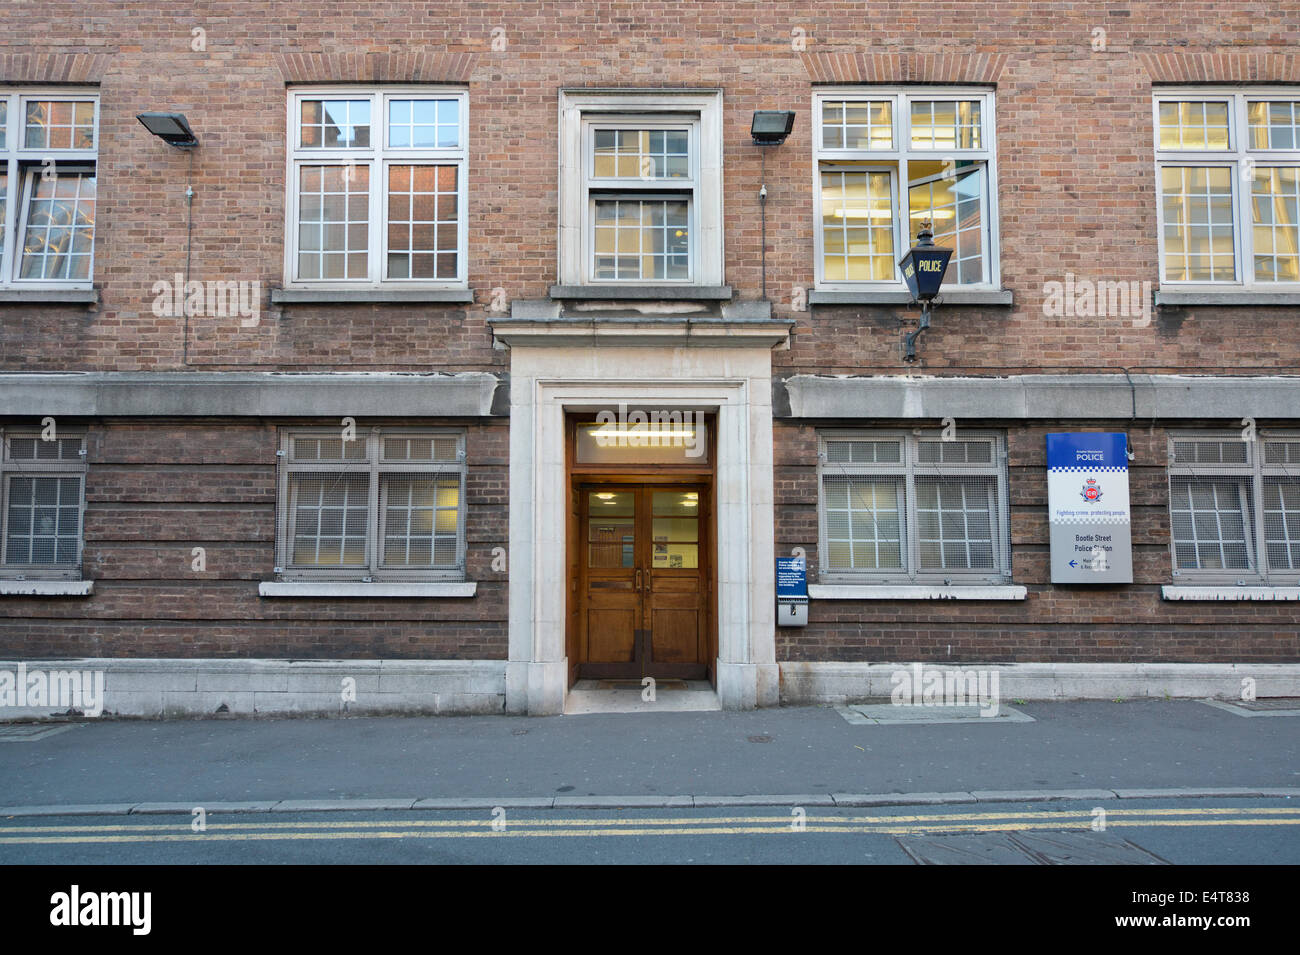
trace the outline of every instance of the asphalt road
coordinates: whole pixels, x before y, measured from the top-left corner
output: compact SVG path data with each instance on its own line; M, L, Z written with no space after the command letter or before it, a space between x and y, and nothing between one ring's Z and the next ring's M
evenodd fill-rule
M249 814L208 816L201 832L189 816L63 817L0 819L0 864L317 864L394 863L451 865L480 863L677 864L978 864L1300 864L1300 800L1191 800L1143 800L1105 808L1104 818L1090 802L844 809L822 808L735 808L711 810L548 810L536 811Z

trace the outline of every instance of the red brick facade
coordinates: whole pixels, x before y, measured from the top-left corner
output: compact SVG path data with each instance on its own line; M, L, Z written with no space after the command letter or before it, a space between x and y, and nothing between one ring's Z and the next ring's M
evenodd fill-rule
M183 4L48 0L0 7L0 87L95 86L100 110L94 306L0 301L0 372L488 372L507 378L510 352L492 341L493 306L545 298L557 278L557 98L561 88L722 89L726 279L740 302L760 299L759 151L749 141L753 109L796 109L794 134L767 155L767 284L774 317L795 322L789 348L773 351L773 375L995 375L1087 372L1275 376L1300 373L1296 307L1158 308L1148 326L1126 317L1045 318L1044 285L1072 273L1097 280L1159 283L1152 99L1157 83L1300 84L1300 4L1285 2L984 3L953 0L917 5L611 2L576 3L324 2L306 6L202 0ZM507 574L491 568L493 548L508 544L509 418L496 417L403 420L399 423L467 428L468 578L479 583L471 600L261 600L255 582L271 577L275 559L276 430L290 422L236 417L60 419L89 429L83 574L96 583L90 598L2 597L0 656L507 658ZM993 418L959 424L1007 429L1013 581L1030 589L1025 602L815 601L807 629L777 629L777 660L1296 662L1300 657L1296 603L1166 603L1159 592L1171 579L1165 421L1096 420L1082 407L1077 419L1052 423ZM917 312L895 305L795 306L814 283L812 100L818 84L990 85L996 92L1001 285L1014 294L1014 306L950 306L940 310L915 367L902 364L900 342ZM285 282L286 94L292 84L454 83L468 91L468 274L473 304L272 304L268 292ZM1065 588L1048 582L1044 434L1053 430L1126 430L1133 444L1134 584ZM853 422L777 419L774 435L776 552L807 547L814 582L817 552L816 427L889 425L866 408ZM248 328L228 318L155 316L152 287L186 269L186 183L193 184L192 278L261 282L261 322ZM135 114L156 108L185 112L202 145L189 158L147 134ZM0 425L34 424L44 411L0 407ZM207 572L190 571L191 547L207 547Z

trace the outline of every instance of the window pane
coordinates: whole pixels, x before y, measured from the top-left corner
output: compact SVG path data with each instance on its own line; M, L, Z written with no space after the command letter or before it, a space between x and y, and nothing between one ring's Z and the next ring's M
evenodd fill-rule
M651 129L594 129L592 142L593 156L592 175L598 178L666 179L690 179L689 131L685 130Z
M1257 167L1252 181L1251 194L1254 247L1254 276L1257 281L1300 281L1300 170L1295 167Z
M977 100L955 101L912 101L911 106L911 147L918 149L982 149L981 134L981 102Z
M24 144L26 148L69 149L95 149L94 132L94 101L29 100L26 104Z
M1246 482L1237 480L1188 477L1172 477L1171 482L1171 532L1174 542L1178 569L1221 569L1252 570L1247 533L1250 517L1250 492Z
M5 561L9 563L26 563L68 565L75 563L81 533L80 518L81 477L23 477L10 477L6 526Z
M355 100L337 100L307 99L300 102L300 147L340 149L347 148L369 148L371 144L370 105L369 99Z
M7 149L7 124L8 118L7 113L8 101L0 98L0 149Z
M822 173L822 214L824 275L827 281L889 281L895 277L893 234L894 217L889 172L826 171Z
M917 477L917 535L921 570L995 570L994 545L996 478L949 478Z
M366 164L301 166L299 170L298 279L365 279L367 272L370 167Z
M1161 170L1161 199L1164 218L1165 257L1164 266L1165 279L1172 281L1234 281L1236 277L1232 207L1233 199L1233 167L1166 167Z
M593 569L633 568L635 559L635 495L630 492L601 491L588 493L588 568Z
M84 281L90 280L96 201L96 179L93 172L60 172L56 169L49 178L38 172L29 173L27 220L22 242L21 279Z
M453 278L457 276L458 224L457 182L458 166L397 165L389 167L389 182L387 236L387 277L422 279Z
M1300 139L1300 102L1290 101L1275 102L1263 101L1251 101L1248 105L1248 149L1296 149Z
M460 478L456 476L386 474L381 476L381 495L384 512L384 539L383 564L390 566L419 566L450 565L455 563L460 517Z
M454 148L460 146L460 134L459 99L395 99L389 101L389 146L395 148Z
M873 477L854 475L825 475L823 481L823 502L826 532L826 565L828 569L901 570L903 549L902 482L900 477Z
M1264 479L1264 521L1268 566L1270 570L1300 570L1300 479L1294 478L1270 477Z
M8 179L6 171L0 171L0 248L4 247L7 237L7 210L8 188Z
M892 129L892 101L842 102L823 102L822 114L823 148L834 149L890 150L894 148Z
M362 567L366 565L369 477L365 474L340 473L322 474L291 474L290 479L293 538L291 561L293 566Z
M1159 107L1159 149L1210 150L1227 150L1229 146L1229 110L1227 101L1184 101L1180 102L1162 102Z
M595 205L593 276L597 281L642 280L662 280L685 281L690 280L689 202L685 200L596 200Z
M909 235L917 235L925 222L930 222L936 245L954 249L946 276L946 281L967 284L984 282L985 207L983 163L959 163L954 177L950 180L938 179L909 187ZM940 173L941 163L914 163L909 164L909 173L921 179Z

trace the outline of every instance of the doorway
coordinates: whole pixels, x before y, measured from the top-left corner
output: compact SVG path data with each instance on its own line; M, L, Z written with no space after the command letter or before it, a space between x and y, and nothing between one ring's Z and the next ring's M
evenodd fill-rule
M575 481L574 488L578 514L576 594L577 678L636 679L646 678L704 679L708 674L712 593L709 484L699 483L629 483L626 479L615 482Z

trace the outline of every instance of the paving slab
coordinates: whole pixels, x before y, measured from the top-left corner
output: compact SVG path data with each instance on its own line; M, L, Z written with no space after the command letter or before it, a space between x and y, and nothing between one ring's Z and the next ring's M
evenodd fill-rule
M269 812L280 802L275 800L241 802L218 801L170 802L142 803L132 807L131 814L179 814L190 815L195 808L202 808L206 814L237 813L254 813Z
M1233 787L1217 788L1177 787L1166 789L1116 789L1115 794L1121 799L1152 798L1171 798L1258 797L1264 795L1260 788Z
M276 813L330 811L370 811L403 810L412 808L415 799L340 799L336 800L286 800L275 803L271 811Z
M830 794L804 794L774 795L734 795L728 796L694 795L694 807L701 808L745 806L788 806L792 807L819 806L830 807L836 805Z
M831 794L835 805L852 807L902 805L959 804L977 802L976 798L971 792L949 792L945 793L931 792L927 793L864 794L840 793Z
M661 796L649 795L609 796L571 796L566 795L553 797L553 808L558 809L648 808L689 808L695 805L694 798L689 795ZM503 805L500 801L493 805Z
M410 808L418 810L491 810L498 807L510 809L552 809L556 796L539 797L439 797L416 800Z
M13 806L0 808L0 817L10 816L19 817L23 816L100 815L127 815L138 803L118 803L113 804L50 805L44 806Z
M1114 791L1102 789L1063 789L1055 790L974 790L970 793L979 802L1029 802L1067 800L1101 800L1118 798Z

